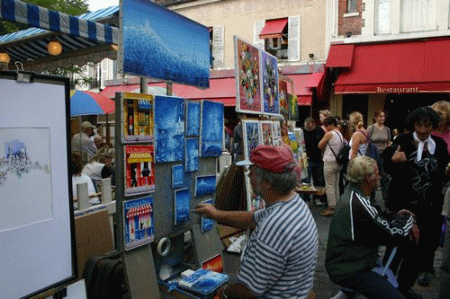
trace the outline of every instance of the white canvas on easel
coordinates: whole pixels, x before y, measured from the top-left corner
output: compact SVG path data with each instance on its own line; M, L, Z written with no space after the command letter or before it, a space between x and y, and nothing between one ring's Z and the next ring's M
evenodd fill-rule
M0 298L22 298L41 292L75 277L74 268L74 247L73 206L68 165L68 121L69 79L63 78L34 75L34 82L19 82L5 74L0 79L0 132L2 146L0 155L2 178L0 189L0 197L2 201L2 210L8 213L7 218L1 215L2 220L0 226L0 243L8 246L0 246L0 264L4 266L0 272ZM10 145L4 149L5 142Z

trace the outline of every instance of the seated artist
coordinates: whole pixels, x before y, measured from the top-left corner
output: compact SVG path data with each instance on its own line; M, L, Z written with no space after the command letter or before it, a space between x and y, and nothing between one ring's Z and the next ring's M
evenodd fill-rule
M378 246L388 244L399 244L411 240L418 242L418 229L413 214L406 210L402 210L395 214L381 214L377 208L370 202L370 195L379 187L380 177L377 165L375 160L367 156L359 156L349 161L347 176L350 182L340 200L330 226L328 242L326 253L326 268L330 278L334 283L364 295L368 298L407 298L394 287L387 279L371 270L378 265Z
M71 153L71 159L70 170L72 175L72 179L73 199L78 201L77 192L77 185L80 184L87 183L88 187L88 195L92 198L88 199L90 204L99 204L100 200L96 196L92 196L97 193L96 192L94 184L92 180L89 176L82 174L82 159L80 154L76 153Z
M107 147L103 147L93 156L87 164L83 167L82 174L89 176L91 178L95 185L103 179L106 178L112 178L114 172L113 165L113 161L114 155L113 150Z
M238 283L222 287L218 292L219 298L306 298L312 289L318 250L318 237L316 224L306 204L294 190L298 179L298 166L289 147L285 146L263 146L259 145L251 153L250 160L238 162L237 166L250 165L250 181L254 192L265 200L266 207L255 212L237 211L224 211L215 209L212 205L204 204L199 204L194 211L200 214L224 224L242 228L254 228L246 247L242 254L238 277Z

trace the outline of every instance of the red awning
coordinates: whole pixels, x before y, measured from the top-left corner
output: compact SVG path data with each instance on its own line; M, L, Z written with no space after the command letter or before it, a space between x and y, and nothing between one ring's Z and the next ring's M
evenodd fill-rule
M434 92L445 93L450 92L450 56L447 52L450 48L450 39L446 38L435 39L364 45L354 45L354 60L350 69L340 74L335 84L335 94L358 93L427 93Z
M235 77L227 77L223 78L210 78L210 88L202 90L195 87L177 84L173 84L173 91L174 95L190 100L199 100L203 99L222 103L226 106L234 107L236 103L236 92ZM317 73L313 74L302 74L286 75L293 80L294 88L294 92L297 96L299 105L311 105L311 101L312 95L311 88L320 88L320 78L323 77L323 73ZM139 92L140 84L130 84L126 85L118 85L108 86L100 92L102 94L110 98L114 98L116 92ZM157 88L164 88L167 84L164 82L150 82L147 86Z
M353 44L334 44L336 45L331 45L329 51L327 61L325 67L329 68L334 67L351 67L353 58L354 46Z
M320 72L316 73L313 73L311 76L310 80L307 82L306 87L307 88L311 89L312 88L316 88L317 92L317 93L321 94L322 93L324 77L325 72Z
M203 90L195 87L177 84L173 84L173 91L174 95L191 100L199 100L203 99L222 103L226 106L235 106L236 98L235 77L227 77L225 78L214 78L210 79L210 87ZM140 85L138 84L131 84L129 85L121 85L109 86L102 90L101 94L111 98L115 97L115 92L138 92ZM152 82L148 83L148 87L157 87L164 88L167 84L165 82Z
M281 18L283 19L278 19L270 20L266 21L265 25L260 34L260 38L262 39L273 38L277 38L282 37L283 31L286 26L288 23L288 19L286 18Z

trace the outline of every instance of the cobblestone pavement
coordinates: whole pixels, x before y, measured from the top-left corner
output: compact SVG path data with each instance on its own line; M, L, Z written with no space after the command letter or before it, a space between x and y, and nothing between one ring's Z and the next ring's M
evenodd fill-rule
M324 208L313 205L310 208L313 215L317 223L320 243L318 262L316 269L315 280L313 290L315 294L315 299L328 299L336 295L340 288L331 282L325 269L325 251L327 243L329 225L331 221L331 217L326 217L320 216L320 211ZM439 247L436 253L434 266L435 270L435 274L430 286L426 287L419 286L417 282L413 288L417 293L422 295L424 299L434 299L438 298L440 275L439 266L440 268L442 257L442 248Z

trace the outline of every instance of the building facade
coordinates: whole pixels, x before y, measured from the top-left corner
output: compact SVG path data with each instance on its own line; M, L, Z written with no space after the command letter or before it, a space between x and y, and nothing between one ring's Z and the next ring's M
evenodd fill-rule
M332 75L333 81L331 86L330 107L333 112L344 117L356 109L364 114L370 124L376 111L381 109L387 111L389 126L401 129L407 114L417 107L431 104L438 100L448 99L450 76L447 71L450 64L446 54L450 48L450 25L449 21L450 7L450 0L332 0L330 10L335 12L334 16L330 17L332 29L332 39L326 65L327 72Z

